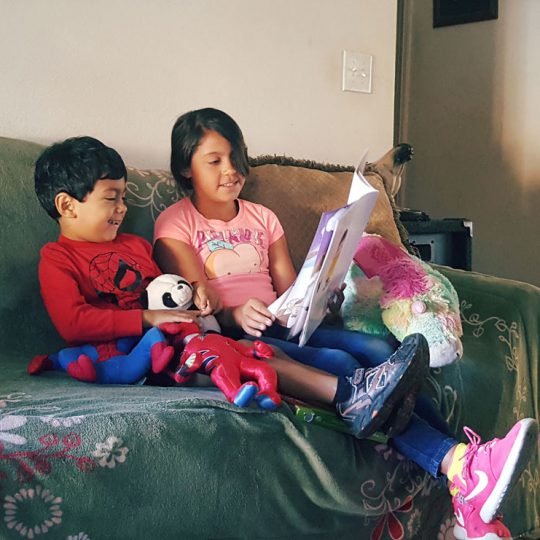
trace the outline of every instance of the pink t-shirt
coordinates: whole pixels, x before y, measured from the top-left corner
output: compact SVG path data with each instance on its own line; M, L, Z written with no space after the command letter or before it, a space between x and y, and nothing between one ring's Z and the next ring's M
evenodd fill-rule
M206 219L193 205L190 198L186 197L163 211L156 220L154 232L154 242L161 238L169 238L181 241L191 246L199 257L207 277L219 293L224 306L231 307L243 304L250 298L256 297L268 305L274 301L277 296L272 284L269 268L268 247L284 235L282 226L274 213L264 206L247 201L238 199L239 209L237 216L230 221L212 220Z

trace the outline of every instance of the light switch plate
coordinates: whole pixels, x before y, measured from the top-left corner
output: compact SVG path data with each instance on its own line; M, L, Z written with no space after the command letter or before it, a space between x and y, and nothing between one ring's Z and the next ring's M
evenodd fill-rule
M372 74L373 56L366 54L349 51L344 50L343 56L342 90L355 92L372 93Z

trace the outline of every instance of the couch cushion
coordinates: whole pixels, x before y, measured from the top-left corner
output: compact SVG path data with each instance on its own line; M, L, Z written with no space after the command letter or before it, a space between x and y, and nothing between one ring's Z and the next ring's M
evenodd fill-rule
M157 169L137 169L128 167L128 175L126 189L126 202L129 209L123 223L123 231L142 236L152 243L153 235L154 223L158 215L171 204L188 195L178 187L170 172Z
M4 138L0 138L0 191L1 195L0 218L0 281L2 285L2 292L0 296L0 340L2 351L17 350L31 354L48 352L57 348L60 342L54 331L41 301L38 278L38 265L40 249L45 243L56 239L59 228L40 206L34 190L34 163L45 147L26 141Z
M338 208L346 204L352 178L352 172L329 172L303 167L266 164L250 168L250 173L242 194L245 198L265 205L273 210L280 220L285 230L293 262L297 270L301 266L317 227L322 212ZM381 180L376 176L365 177L379 192L378 200L367 225L366 232L379 234L397 245L401 245L399 233L394 220L392 208Z

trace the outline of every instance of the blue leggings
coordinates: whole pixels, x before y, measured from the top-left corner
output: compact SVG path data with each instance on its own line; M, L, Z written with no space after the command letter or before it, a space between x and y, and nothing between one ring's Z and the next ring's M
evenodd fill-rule
M284 339L287 330L274 324L261 340L278 347L287 355L300 362L337 375L347 375L359 367L373 367L386 361L400 344L392 337L382 338L362 333L325 326L318 327L304 347L300 347L297 343ZM401 434L391 439L389 444L410 460L415 462L434 477L440 477L439 468L442 460L446 454L458 441L452 436L446 423L430 399L421 393L418 398L413 415L406 430Z

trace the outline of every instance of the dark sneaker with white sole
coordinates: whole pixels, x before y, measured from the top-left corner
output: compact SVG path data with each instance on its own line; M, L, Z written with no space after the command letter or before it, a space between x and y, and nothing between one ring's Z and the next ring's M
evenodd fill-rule
M413 397L417 393L416 389L420 387L427 376L429 368L429 349L425 338L420 334L413 334L406 337L398 349L381 365L371 368L358 368L347 380L352 387L351 395L347 400L336 403L337 412L349 425L353 435L359 438L364 438L382 429L393 413L395 408L413 391ZM409 401L407 409L409 415L401 415L398 425L392 428L393 435L405 428L415 405Z
M399 402L396 405L393 412L381 428L381 431L390 438L394 437L402 433L408 425L416 405L416 401L422 385L418 384L410 389L403 399Z

